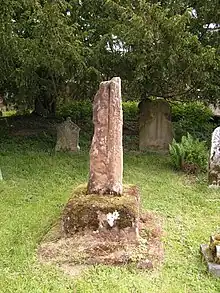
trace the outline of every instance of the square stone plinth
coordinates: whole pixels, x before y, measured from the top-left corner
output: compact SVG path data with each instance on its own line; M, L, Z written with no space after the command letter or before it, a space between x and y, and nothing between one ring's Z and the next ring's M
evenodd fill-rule
M164 250L162 240L162 220L158 215L151 212L140 213L139 191L137 187L132 185L123 186L123 194L120 196L101 196L96 194L90 195L86 195L86 185L81 185L73 191L72 196L63 210L62 215L44 237L38 249L38 256L40 261L51 264L56 264L61 268L67 265L74 269L76 265L94 265L98 264L131 266L131 265L143 270L152 270L159 266L163 263ZM112 218L108 215L117 217L112 223Z
M67 236L75 234L75 233L89 230L92 231L110 231L113 229L122 230L129 229L138 235L139 209L140 202L138 189L134 186L124 186L124 193L120 196L106 195L90 194L86 194L86 186L82 186L75 190L73 196L68 202L64 210L62 217L62 227L64 232Z

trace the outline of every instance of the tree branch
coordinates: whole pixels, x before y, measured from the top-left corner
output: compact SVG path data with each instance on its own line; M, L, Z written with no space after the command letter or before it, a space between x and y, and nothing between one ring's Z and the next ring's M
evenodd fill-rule
M192 91L193 89L194 91L194 87L192 87L187 90L183 92L170 94L171 93L165 94L161 94L151 93L153 92L149 93L148 92L148 96L153 96L161 98L164 98L166 100L172 98L176 96L177 98L177 96L179 97L184 95Z

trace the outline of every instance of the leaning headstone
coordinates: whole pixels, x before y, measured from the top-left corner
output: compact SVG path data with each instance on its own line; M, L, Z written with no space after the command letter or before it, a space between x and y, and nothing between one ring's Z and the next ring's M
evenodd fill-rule
M0 181L4 180L3 179L3 177L2 172L0 167Z
M169 144L173 141L173 129L171 119L171 112L169 104L164 100L158 99L156 100L143 100L139 105L140 114L139 121L139 149L142 151L146 150L150 151L163 152L168 152L169 148Z
M94 99L93 106L93 112L94 134L90 151L90 169L88 186L87 190L88 194L99 194L101 195L106 194L121 195L122 193L123 154L122 143L122 136L123 116L122 111L121 88L121 80L118 76L108 81L102 82Z
M208 176L209 186L212 187L219 187L220 185L220 127L217 127L213 132L212 136L211 149L209 163L209 172Z
M57 142L56 144L55 151L68 151L75 152L79 150L80 148L78 142L79 144L79 133L80 129L76 124L72 122L70 117L68 117L64 122L57 126Z

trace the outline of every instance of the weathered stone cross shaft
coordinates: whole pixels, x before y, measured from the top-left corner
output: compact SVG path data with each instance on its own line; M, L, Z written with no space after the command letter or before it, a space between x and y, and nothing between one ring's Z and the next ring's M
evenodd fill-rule
M94 133L90 153L90 169L88 186L87 190L88 194L98 194L102 195L105 194L122 195L123 161L123 150L122 143L123 119L121 95L121 80L119 77L115 77L108 81L102 82L96 95L95 96L93 104L93 113Z

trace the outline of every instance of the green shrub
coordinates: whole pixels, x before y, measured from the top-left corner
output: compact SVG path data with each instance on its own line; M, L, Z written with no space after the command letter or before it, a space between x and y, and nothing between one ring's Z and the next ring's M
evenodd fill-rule
M172 119L175 135L175 139L178 141L189 132L193 137L198 139L207 141L209 143L211 140L211 134L213 130L216 126L214 125L212 116L212 112L209 107L205 106L203 103L199 102L182 103L178 102L171 105L172 113Z
M180 170L182 170L189 173L197 173L200 171L206 171L207 169L207 163L208 153L205 141L201 141L198 139L193 138L192 134L187 133L187 136L183 136L181 140L182 141L178 143L174 138L172 144L170 144L169 149L170 155L171 157L171 161L175 169Z
M60 105L58 105L56 113L58 117L71 117L74 122L85 121L92 121L92 102L88 101L74 101ZM122 103L123 111L124 121L134 121L138 119L138 103L133 101L127 101L129 102L124 102Z
M172 116L172 121L174 129L175 137L176 141L180 143L182 136L186 136L188 132L195 138L206 141L209 146L211 140L211 136L212 132L216 126L212 121L212 111L201 102L194 102L184 103L176 102L171 104ZM92 116L92 102L88 100L82 101L72 101L67 103L58 105L57 110L57 115L60 117L66 117L70 116L74 122L84 129L87 132L92 134L93 129ZM124 123L124 127L125 131L129 130L129 135L131 134L138 135L138 114L139 116L138 102L134 101L126 101L122 103L123 111Z
M65 117L71 117L72 121L76 123L81 129L80 140L81 140L80 144L84 147L88 147L92 138L93 133L92 108L92 102L87 100L88 101L73 101L66 103L61 103L57 106L56 115L59 117L67 118ZM126 102L123 102L122 106L123 108L124 130L124 142L125 148L133 149L138 147L138 141L137 136L138 128L137 124L138 114L138 106L137 102L130 101Z
M92 103L89 101L73 101L60 105L59 104L56 111L56 115L60 117L71 117L72 120L77 123L81 121L92 121Z
M138 106L138 102L132 101L126 101L128 102L124 102L122 103L123 113L123 117L124 121L137 121L138 119L138 113L139 111Z

